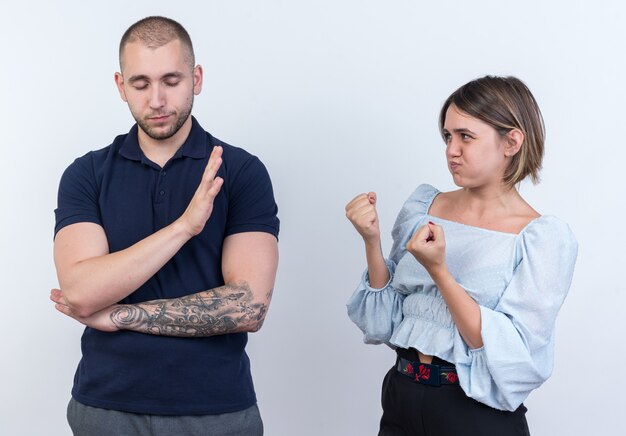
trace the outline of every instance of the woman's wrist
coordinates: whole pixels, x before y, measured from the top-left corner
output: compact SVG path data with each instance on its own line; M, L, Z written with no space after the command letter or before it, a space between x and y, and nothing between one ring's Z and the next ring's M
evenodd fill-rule
M380 236L374 236L376 237L364 238L363 239L366 250L373 250L380 249L381 247L381 240Z
M380 240L371 242L365 241L366 249L366 256L368 271L370 285L372 288L381 289L385 287L390 278L390 273L384 257L382 251Z
M429 274L437 286L440 288L445 285L449 281L454 279L450 273L445 263L430 266L427 270Z

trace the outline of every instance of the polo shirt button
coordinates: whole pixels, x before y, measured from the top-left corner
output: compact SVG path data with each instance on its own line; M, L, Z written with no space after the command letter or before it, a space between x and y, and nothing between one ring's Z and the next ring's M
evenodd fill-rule
M162 197L165 193L165 191L163 190L162 191L161 189L160 194Z
M162 171L161 174L161 176L166 176L166 171Z

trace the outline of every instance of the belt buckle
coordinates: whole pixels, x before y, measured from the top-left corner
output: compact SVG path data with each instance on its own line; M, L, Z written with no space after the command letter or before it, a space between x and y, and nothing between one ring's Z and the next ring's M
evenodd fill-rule
M412 378L416 382L422 384L433 386L441 386L440 373L440 366L433 364L427 364L419 362L404 360L406 359L400 359L399 364L399 371L403 374Z

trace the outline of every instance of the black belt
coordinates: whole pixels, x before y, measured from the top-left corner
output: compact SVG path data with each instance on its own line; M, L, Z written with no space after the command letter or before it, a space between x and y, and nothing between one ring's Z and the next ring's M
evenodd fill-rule
M442 366L434 364L427 364L402 358L398 355L397 371L418 383L433 386L439 386L443 384L458 384L458 375L454 366Z

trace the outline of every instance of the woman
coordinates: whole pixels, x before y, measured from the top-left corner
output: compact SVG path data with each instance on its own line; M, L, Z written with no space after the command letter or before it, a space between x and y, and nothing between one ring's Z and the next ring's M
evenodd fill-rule
M553 364L553 334L556 315L569 289L577 252L576 241L567 224L552 216L539 215L520 195L515 186L528 176L537 183L544 149L544 127L540 111L529 89L517 78L486 76L463 85L446 100L440 112L439 127L445 143L448 168L459 191L441 192L429 185L420 185L402 207L393 229L393 245L389 258L382 257L375 192L358 195L346 207L346 215L364 239L368 268L348 304L349 317L362 329L366 343L386 343L396 349L397 361L384 378L382 398L383 413L379 435L529 435L523 400L550 376Z

